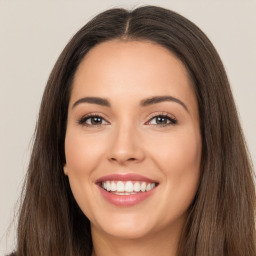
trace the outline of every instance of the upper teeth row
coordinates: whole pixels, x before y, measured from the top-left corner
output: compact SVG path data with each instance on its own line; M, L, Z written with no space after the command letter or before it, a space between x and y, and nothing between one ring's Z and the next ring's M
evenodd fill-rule
M149 183L136 181L136 182L129 181L125 182L121 181L104 181L106 182L102 182L102 186L105 190L115 192L143 192L148 191L154 188L156 184L154 183Z

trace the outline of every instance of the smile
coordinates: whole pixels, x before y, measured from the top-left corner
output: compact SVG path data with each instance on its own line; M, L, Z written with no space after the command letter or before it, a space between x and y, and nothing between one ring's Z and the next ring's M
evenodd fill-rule
M152 189L156 186L156 183L152 183L137 181L129 181L125 182L121 181L106 181L101 183L101 187L107 191L113 193L117 195L125 195L136 194L136 193L148 191Z
M105 176L99 179L96 183L98 186L102 196L106 200L110 203L116 206L120 206L124 207L133 206L143 201L148 198L154 193L155 189L159 184L159 183L146 177L140 175L134 174L114 174L112 175Z

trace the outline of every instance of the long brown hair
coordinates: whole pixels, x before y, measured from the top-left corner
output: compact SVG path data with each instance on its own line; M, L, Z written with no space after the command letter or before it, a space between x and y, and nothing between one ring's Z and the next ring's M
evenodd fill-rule
M43 96L35 135L35 139L26 180L18 225L18 239L16 256L74 256L85 255L90 256L92 251L92 242L89 221L79 208L72 194L67 177L62 173L65 162L64 146L67 112L73 78L79 64L90 49L99 43L118 38L122 40L149 40L165 47L175 54L185 65L190 75L199 106L202 141L202 153L200 182L196 196L189 209L188 219L185 224L180 241L178 255L183 256L249 256L256 255L255 240L255 189L253 181L253 173L228 80L222 63L214 47L202 31L190 21L176 13L159 7L148 6L129 11L122 9L111 9L98 15L76 33L62 52L55 65L50 76Z

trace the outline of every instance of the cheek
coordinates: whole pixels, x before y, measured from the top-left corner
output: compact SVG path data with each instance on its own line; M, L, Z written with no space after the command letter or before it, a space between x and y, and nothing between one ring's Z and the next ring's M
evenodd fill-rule
M92 215L90 205L93 205L94 201L91 201L95 196L92 188L93 184L93 178L94 170L96 170L102 156L103 148L104 143L97 143L99 138L93 138L84 134L79 131L67 130L65 141L66 166L67 168L69 181L72 192L78 204L84 213L88 214L88 216Z
M170 136L157 137L157 138L152 144L151 149L151 154L154 158L157 163L165 173L167 175L172 174L182 175L186 172L193 172L193 170L197 170L200 168L201 156L201 137L198 131L194 129L185 129L183 130L177 130L177 132L170 133Z
M182 212L186 211L194 198L196 191L197 191L200 173L201 153L201 138L200 134L191 129L184 132L180 132L171 136L165 140L158 140L158 147L154 147L154 153L152 150L152 156L153 154L155 163L162 172L164 177L163 182L166 189L163 193L165 193L165 197L170 200L170 206L176 205L177 212Z
M77 175L88 175L91 170L95 169L104 149L104 143L98 143L101 139L96 137L90 136L84 136L83 132L77 131L67 131L65 142L65 148L66 160L68 168L72 171L76 172Z

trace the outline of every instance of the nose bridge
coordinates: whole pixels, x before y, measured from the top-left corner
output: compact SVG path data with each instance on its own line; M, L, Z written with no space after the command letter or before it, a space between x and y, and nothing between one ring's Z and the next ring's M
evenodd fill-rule
M143 148L141 144L139 131L135 124L130 121L126 119L121 122L118 123L114 129L113 127L113 133L111 137L111 146L109 154L109 159L112 161L116 161L120 163L124 163L128 161L136 161L136 162L140 161L144 159L144 155Z

